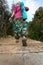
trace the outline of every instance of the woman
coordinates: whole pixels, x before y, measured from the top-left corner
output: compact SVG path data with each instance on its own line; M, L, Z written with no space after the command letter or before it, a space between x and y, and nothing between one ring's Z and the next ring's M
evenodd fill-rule
M12 14L9 20L14 16L15 16L15 21L16 19L15 25L13 29L16 36L22 36L22 40L23 46L27 46L26 40L27 32L27 25L25 21L27 18L26 10L27 11L30 9L28 7L24 7L24 3L22 2L18 2L14 7L13 13ZM18 38L17 37L17 39L18 39Z

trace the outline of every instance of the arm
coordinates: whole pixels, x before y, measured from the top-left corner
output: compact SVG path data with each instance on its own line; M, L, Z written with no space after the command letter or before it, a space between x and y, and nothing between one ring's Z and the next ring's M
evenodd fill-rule
M11 17L10 17L11 19L14 15L14 11L13 10Z
M11 18L15 15L16 9L15 5L14 8L14 9L10 18Z
M8 19L11 20L11 19L14 15L14 11L13 10L11 17Z

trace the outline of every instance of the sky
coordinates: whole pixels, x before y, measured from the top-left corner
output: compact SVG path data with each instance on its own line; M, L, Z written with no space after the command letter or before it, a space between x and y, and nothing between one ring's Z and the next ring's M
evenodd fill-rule
M8 1L9 9L11 9L12 2L13 3L17 3L19 1L23 1L25 6L29 7L29 11L27 13L27 17L28 15L27 21L32 21L33 18L36 10L40 7L43 6L43 0L6 0Z

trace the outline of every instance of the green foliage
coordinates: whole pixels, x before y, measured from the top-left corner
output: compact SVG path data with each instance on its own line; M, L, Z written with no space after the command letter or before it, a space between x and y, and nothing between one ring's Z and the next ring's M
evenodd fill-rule
M10 16L9 12L10 13L8 10L9 9L7 3L7 1L5 0L0 0L0 36L3 36L7 34L6 32L7 30L8 25L7 27L9 21L8 20Z
M29 23L28 28L29 32L29 36L30 38L38 40L43 41L43 8L41 6L35 13L34 17L32 22Z
M10 23L7 30L7 35L9 35L13 36L14 35L13 28L13 23Z

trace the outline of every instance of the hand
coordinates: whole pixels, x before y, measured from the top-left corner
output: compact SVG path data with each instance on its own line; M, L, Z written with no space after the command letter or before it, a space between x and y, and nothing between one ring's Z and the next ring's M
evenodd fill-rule
M11 18L11 16L9 19L10 22Z
M12 22L12 18L10 16L9 21Z

